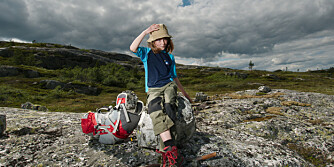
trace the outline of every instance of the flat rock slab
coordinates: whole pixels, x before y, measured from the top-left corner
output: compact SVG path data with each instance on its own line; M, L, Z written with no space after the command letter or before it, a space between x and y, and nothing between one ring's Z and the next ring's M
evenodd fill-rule
M208 160L197 162L187 161L184 166L283 166L332 166L334 161L334 129L334 96L315 93L309 93L286 90L272 90L268 95L256 96L247 94L254 91L242 91L232 95L223 95L223 99L200 104L208 106L196 111L196 132L193 138L180 149L186 159L193 159L200 156L215 152L217 156ZM143 166L160 162L160 155L153 150L137 147L136 133L132 134L129 139L124 142L114 145L105 145L91 139L81 131L81 118L84 113L43 112L24 109L0 107L0 115L6 115L7 128L0 140L0 166ZM313 162L310 157L317 160ZM241 97L235 98L236 94Z

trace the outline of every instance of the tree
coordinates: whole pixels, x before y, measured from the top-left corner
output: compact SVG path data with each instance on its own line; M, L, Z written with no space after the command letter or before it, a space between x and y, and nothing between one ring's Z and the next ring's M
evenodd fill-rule
M249 68L252 72L252 69L254 65L254 64L251 60L249 63Z

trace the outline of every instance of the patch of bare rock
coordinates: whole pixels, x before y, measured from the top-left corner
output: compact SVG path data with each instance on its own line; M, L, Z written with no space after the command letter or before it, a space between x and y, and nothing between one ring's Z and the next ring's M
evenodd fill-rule
M278 89L271 90L267 88L265 92L258 90L249 90L221 95L201 100L194 105L196 120L196 133L188 143L182 143L181 151L187 160L185 166L323 166L333 166L334 162L334 116L334 96L308 92L300 92L289 90ZM7 123L6 130L0 139L0 166L143 166L160 162L160 155L151 149L137 147L136 133L132 134L127 141L114 145L105 145L93 140L81 132L80 119L84 113L73 113L45 112L23 109L0 107L0 115L6 115ZM203 161L198 162L189 160L214 152L218 153L216 157Z

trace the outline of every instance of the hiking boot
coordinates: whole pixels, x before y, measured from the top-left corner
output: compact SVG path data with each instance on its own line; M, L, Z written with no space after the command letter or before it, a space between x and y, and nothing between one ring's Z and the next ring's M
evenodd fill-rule
M182 155L178 153L178 150L176 146L170 147L172 146L166 146L163 151L157 151L157 152L162 154L163 163L162 166L165 167L166 167L167 164L170 167L180 167L182 164L184 159Z

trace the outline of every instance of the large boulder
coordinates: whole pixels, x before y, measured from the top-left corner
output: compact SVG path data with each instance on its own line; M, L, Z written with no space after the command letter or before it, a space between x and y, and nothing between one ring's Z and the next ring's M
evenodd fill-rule
M178 96L177 97L178 107L178 111L177 118L175 122L175 127L174 125L171 129L172 136L175 138L177 145L181 145L188 142L193 136L195 134L196 128L195 118L193 114L193 110L192 109L191 104L184 96L180 95ZM159 145L159 139L160 137L154 135L153 126L152 120L148 114L144 111L141 116L138 126L137 136L138 144L139 147L151 148L155 148L158 149Z
M20 74L19 69L20 68L9 66L0 66L0 77L16 76Z
M21 69L21 68L10 66L0 66L0 77L19 76L17 75L24 74L22 75L28 78L36 78L41 76L42 75L38 72L34 70Z
M91 95L99 95L101 93L101 89L100 89L96 87L90 86L92 85L75 84L71 83L67 83L64 88L66 90L73 90L78 93L82 94Z
M197 92L195 96L195 102L202 102L208 100L208 97L205 93L201 92Z
M28 70L24 71L24 73L25 77L30 78L36 78L41 77L41 74L38 72L34 70Z
M271 89L269 87L265 86L260 86L258 89L260 92L267 93L271 91Z
M54 89L58 86L60 86L62 89L65 85L65 83L59 81L53 80L44 80L40 81L40 83L41 84L43 88L50 89Z

